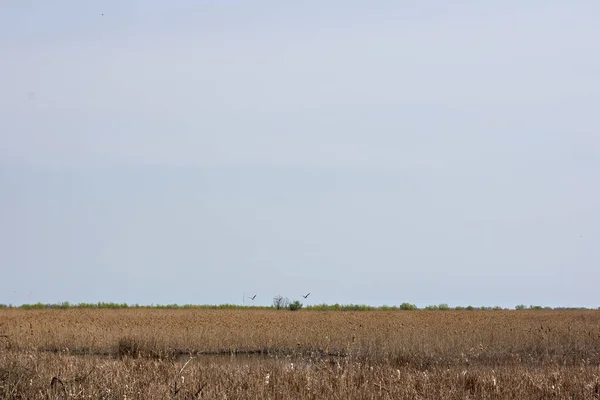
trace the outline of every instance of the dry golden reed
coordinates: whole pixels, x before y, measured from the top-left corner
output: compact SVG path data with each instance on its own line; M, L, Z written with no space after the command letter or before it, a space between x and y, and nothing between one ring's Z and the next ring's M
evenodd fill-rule
M394 399L598 399L600 369L600 311L415 311L365 312L185 309L181 310L140 309L96 309L30 310L0 309L0 399L96 398L117 399L211 398L244 399L358 399L371 398Z

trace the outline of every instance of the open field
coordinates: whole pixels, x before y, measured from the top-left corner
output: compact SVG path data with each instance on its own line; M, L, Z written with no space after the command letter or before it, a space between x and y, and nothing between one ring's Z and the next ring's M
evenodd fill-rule
M493 399L598 399L600 376L600 311L402 311L350 312L266 310L154 309L90 309L36 310L2 309L0 313L0 399L92 398L121 399L177 398L278 399L284 398L303 399L339 398L442 399L488 398Z

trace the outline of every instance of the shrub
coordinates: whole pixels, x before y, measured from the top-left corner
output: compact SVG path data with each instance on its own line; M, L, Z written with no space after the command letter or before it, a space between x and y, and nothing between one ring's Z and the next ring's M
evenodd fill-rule
M405 302L400 305L400 310L404 310L409 311L415 310L417 309L416 305Z
M296 300L296 301L290 303L288 307L290 311L295 311L301 309L303 305L302 304L300 301Z
M444 311L448 311L450 309L448 304L444 303L443 303L438 306L438 309Z
M61 303L56 305L56 308L63 309L67 309L71 308L71 304L67 301Z
M515 310L525 310L526 308L526 306L522 304L515 306Z

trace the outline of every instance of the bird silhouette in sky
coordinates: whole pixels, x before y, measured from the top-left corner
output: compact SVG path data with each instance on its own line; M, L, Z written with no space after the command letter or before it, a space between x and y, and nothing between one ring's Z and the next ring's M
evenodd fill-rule
M253 300L255 299L257 295L255 294L254 296L250 297L248 297L248 299Z
M301 296L305 299L310 295L310 291L308 294Z

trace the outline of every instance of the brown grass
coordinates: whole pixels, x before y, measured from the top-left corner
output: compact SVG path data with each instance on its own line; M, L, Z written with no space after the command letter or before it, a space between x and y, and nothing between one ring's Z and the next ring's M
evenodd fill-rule
M600 375L600 312L596 311L392 312L351 312L243 310L196 310L116 309L26 310L0 309L0 399L96 398L117 399L184 398L305 399L337 398L344 399L382 398L397 399L537 399L598 398Z

